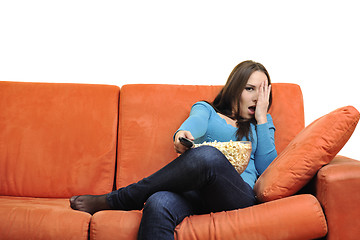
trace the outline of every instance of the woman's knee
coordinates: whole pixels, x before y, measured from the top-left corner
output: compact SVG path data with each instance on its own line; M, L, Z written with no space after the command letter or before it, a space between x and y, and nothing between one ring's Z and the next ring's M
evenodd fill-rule
M186 201L186 200L176 193L167 191L161 191L155 193L148 198L146 202L143 210L144 214L153 214L171 219L176 222L183 219L183 218L191 213L191 206Z
M139 230L139 239L169 239L173 238L175 227L187 216L191 215L192 213L188 204L182 196L173 192L161 191L162 192L157 192L150 196L146 202L143 212Z
M167 207L172 204L173 200L173 193L165 191L161 191L153 194L147 199L144 209L145 210L151 209L156 211Z

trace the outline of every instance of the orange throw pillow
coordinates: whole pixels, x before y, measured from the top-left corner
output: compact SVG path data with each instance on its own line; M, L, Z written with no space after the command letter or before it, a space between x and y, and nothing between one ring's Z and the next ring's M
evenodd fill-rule
M329 113L316 120L300 132L278 156L270 165L257 181L254 188L257 197L260 202L264 202L282 198L295 194L311 180L322 166L329 163L342 148L351 136L359 120L360 116L359 112L353 106L346 106L338 109Z

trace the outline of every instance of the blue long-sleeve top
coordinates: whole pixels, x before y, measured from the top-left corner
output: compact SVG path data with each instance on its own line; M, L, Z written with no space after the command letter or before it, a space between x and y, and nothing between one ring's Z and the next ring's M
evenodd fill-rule
M219 116L211 105L205 102L198 102L193 105L189 116L183 123L177 131L183 130L190 131L195 139L194 142L197 143L219 141L217 142L238 141L236 134L237 128L227 123L226 120ZM267 123L257 125L251 124L250 126L250 130L252 134L252 138L250 137L252 145L252 151L249 163L246 169L241 175L244 181L248 183L253 188L257 179L265 170L273 160L278 156L275 148L274 137L275 128L270 114L267 114ZM246 141L246 137L242 137L241 141Z

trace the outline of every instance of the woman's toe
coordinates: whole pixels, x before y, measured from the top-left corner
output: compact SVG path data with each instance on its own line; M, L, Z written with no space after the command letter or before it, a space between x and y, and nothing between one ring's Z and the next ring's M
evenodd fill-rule
M72 209L77 209L76 206L75 202L76 200L79 196L73 196L68 200L70 201L70 205Z

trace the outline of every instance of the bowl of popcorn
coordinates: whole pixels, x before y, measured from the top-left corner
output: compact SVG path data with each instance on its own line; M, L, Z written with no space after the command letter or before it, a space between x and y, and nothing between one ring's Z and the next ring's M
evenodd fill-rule
M195 144L194 147L198 147L206 145L214 147L221 151L229 161L234 167L239 174L241 174L246 168L249 162L251 154L252 148L251 142L249 141L239 141L219 142L215 141L213 142L206 142L199 144Z

